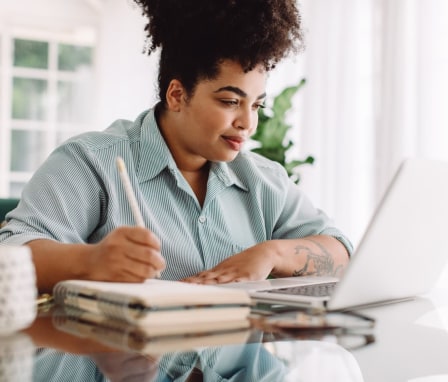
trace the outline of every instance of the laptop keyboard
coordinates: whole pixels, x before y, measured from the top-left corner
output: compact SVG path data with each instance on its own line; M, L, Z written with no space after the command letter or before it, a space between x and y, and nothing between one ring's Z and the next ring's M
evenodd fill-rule
M308 296L319 297L323 297L331 295L337 283L338 282L331 282L327 283L319 284L305 285L292 287L282 288L268 290L262 291L265 292L279 294L301 295Z

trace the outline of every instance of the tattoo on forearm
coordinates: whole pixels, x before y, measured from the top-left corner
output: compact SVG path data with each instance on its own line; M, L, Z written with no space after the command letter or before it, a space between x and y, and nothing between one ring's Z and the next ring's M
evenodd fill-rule
M329 276L327 275L335 276L339 275L343 268L342 266L335 267L334 260L332 256L322 244L318 242L311 239L305 239L312 243L320 249L320 252L316 251L305 245L299 245L295 247L295 254L297 255L305 253L306 259L305 265L300 269L298 269L293 272L293 276L305 276L309 275L324 276ZM314 266L314 270L310 269L313 264Z

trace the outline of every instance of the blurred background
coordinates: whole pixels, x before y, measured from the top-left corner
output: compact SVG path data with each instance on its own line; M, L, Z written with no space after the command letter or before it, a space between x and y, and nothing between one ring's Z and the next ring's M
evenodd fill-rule
M271 73L268 83L268 97L273 97L286 87L306 78L306 84L296 95L288 119L293 127L289 133L294 145L291 155L301 157L314 156L315 164L300 167L301 185L317 206L326 211L357 245L387 185L403 157L418 156L448 160L448 0L299 0L305 37L305 49L299 56L288 58ZM21 188L54 147L70 136L89 130L103 130L115 119L133 119L156 102L157 55L147 57L142 53L145 42L143 27L145 23L140 11L131 0L0 0L0 197L20 197Z

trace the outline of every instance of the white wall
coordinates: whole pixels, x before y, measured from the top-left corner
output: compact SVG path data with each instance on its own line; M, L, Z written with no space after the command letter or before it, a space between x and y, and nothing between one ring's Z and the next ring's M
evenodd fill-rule
M140 11L131 1L115 0L109 0L102 6L101 18L99 26L99 48L97 52L98 86L98 129L103 129L116 119L127 119L134 120L139 113L153 105L156 99L157 61L157 55L146 56L142 53L145 41L144 32L145 21Z
M61 30L72 30L75 28L82 30L83 25L90 27L95 25L97 21L97 14L93 8L89 6L87 1L81 0L0 0L0 28L11 25L27 28L41 29L44 30L50 25Z

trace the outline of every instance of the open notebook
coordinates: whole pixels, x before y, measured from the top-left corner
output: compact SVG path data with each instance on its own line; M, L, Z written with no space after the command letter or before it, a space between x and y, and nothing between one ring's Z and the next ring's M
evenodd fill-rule
M430 290L437 281L448 259L448 250L445 243L448 224L448 162L414 158L405 160L396 173L374 215L342 279L322 277L296 277L250 282L223 284L227 288L245 289L255 301L322 308L328 310L342 310L361 306L407 299ZM318 295L313 295L314 284L319 284Z
M173 327L184 325L192 326L193 324L212 325L217 330L222 326L227 329L229 321L233 321L240 326L248 326L245 322L249 314L251 301L247 293L242 290L225 290L216 286L189 284L181 282L155 279L149 279L142 283L125 283L77 280L65 280L57 283L53 290L54 300L59 306L72 307L84 311L137 325L145 326L153 331L158 328L159 332L163 330L171 332Z

